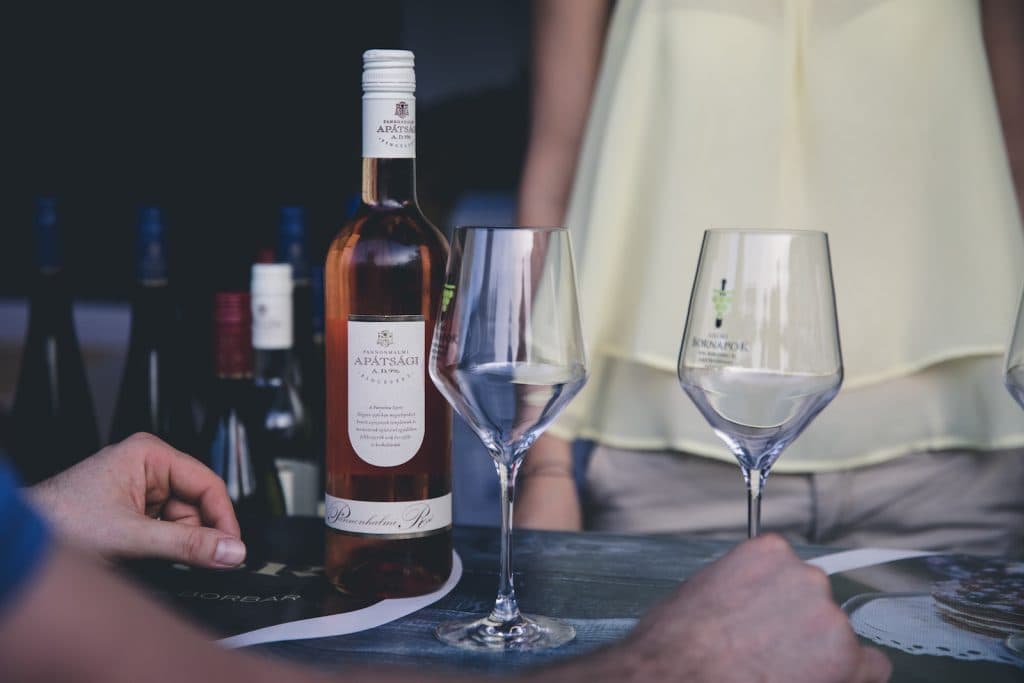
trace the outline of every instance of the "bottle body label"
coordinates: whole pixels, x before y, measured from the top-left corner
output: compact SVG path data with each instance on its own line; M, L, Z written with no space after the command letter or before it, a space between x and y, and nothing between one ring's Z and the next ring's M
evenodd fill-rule
M415 140L416 114L415 99L412 94L381 93L372 95L364 94L362 108L363 123L362 144L364 158L415 158Z
M452 526L452 514L451 493L434 498L423 500L389 502L349 500L325 494L325 524L335 530L357 535L411 538L430 535Z
M422 316L377 316L351 315L348 321L348 438L357 456L369 464L380 467L395 467L410 461L419 450L425 435L425 323Z

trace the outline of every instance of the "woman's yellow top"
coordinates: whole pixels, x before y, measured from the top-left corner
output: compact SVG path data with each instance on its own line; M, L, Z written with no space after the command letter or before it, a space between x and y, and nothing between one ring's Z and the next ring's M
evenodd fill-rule
M592 379L550 431L565 438L589 438L620 448L680 450L732 461L732 457L680 389L674 371L702 235L706 228L789 228L823 230L830 236L845 374L841 394L781 456L776 471L817 471L873 463L914 451L949 448L993 449L1024 445L1024 414L1001 385L1002 364L1024 275L1022 229L986 59L977 3L962 0L619 0L613 15L567 218L574 242Z

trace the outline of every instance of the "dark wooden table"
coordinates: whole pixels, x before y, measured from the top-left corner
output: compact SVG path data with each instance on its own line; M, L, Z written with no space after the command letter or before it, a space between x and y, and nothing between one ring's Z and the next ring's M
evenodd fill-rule
M632 628L638 616L686 578L727 551L733 544L678 536L624 536L590 533L516 532L514 544L517 591L522 609L565 619L577 627L577 639L562 648L536 653L511 652L498 654L472 653L445 646L435 639L431 629L442 620L486 613L492 607L497 583L498 531L492 528L457 528L454 541L464 564L464 576L454 591L433 606L381 627L352 635L260 645L251 649L329 670L342 670L356 664L378 663L493 673L512 672L576 656L619 639ZM1023 681L1024 671L1007 666L962 662L946 658L910 655L886 649L895 666L894 681ZM283 561L307 561L319 552L323 537L322 524L318 519L291 520L274 531L270 539ZM828 547L796 547L797 554L806 559L836 551Z

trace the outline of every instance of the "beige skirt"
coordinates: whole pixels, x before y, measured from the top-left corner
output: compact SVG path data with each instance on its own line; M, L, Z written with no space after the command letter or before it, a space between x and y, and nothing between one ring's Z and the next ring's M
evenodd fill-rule
M998 451L945 451L917 453L872 466L814 474L771 474L767 482L762 505L762 530L779 532L796 542L851 547L874 546L1024 556L1024 449ZM613 532L640 533L674 532L738 540L746 534L746 493L739 466L674 451L630 451L598 445L593 452L586 475L586 525L589 529Z

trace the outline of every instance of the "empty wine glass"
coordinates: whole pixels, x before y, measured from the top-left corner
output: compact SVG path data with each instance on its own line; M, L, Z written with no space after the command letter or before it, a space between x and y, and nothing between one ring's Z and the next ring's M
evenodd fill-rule
M1007 356L1004 380L1006 387L1017 403L1024 407L1024 294L1022 296L1018 311L1014 330Z
M705 231L678 361L678 376L683 389L738 460L748 489L748 537L755 537L759 531L761 494L770 469L782 451L837 394L843 375L827 235L821 232L795 231L710 230Z
M430 356L430 374L437 387L480 438L494 460L500 481L502 522L498 596L493 610L487 617L444 623L435 630L440 641L473 650L534 650L561 645L575 637L573 626L552 618L521 615L515 598L511 560L511 530L515 480L524 453L587 381L587 368L578 310L575 275L569 233L564 229L470 227L456 229Z

